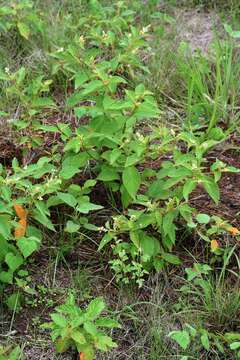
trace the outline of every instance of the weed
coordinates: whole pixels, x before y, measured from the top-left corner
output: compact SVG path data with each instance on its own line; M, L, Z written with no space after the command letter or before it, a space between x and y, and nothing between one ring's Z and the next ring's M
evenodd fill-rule
M239 105L239 59L237 26L228 20L207 53L193 52L186 43L177 43L177 26L173 11L154 0L149 0L145 6L139 1L64 0L60 2L18 0L5 2L0 7L1 62L0 67L1 97L0 182L0 281L4 304L12 311L11 331L22 309L36 309L34 324L36 330L42 319L37 309L55 307L49 327L57 350L77 349L81 357L93 359L98 350L108 351L117 346L110 337L98 329L120 327L116 321L100 316L105 307L103 299L96 296L86 308L79 308L73 295L61 306L57 295L65 295L66 289L55 290L59 269L66 266L71 288L75 288L83 301L94 298L99 289L92 290L103 277L92 275L93 266L111 278L106 288L123 289L125 304L121 310L116 303L118 317L125 317L127 328L121 343L127 343L129 333L133 332L136 354L131 358L158 359L160 350L162 357L193 358L205 356L239 356L239 307L237 242L240 235L236 216L221 216L221 201L226 201L222 190L226 182L239 177L238 160L236 152L226 161L225 152L238 147ZM202 257L207 263L203 265L196 263L192 269L187 263L187 281L178 275L187 261L182 242L181 231L188 232L191 246L195 247L195 238L202 247ZM33 275L33 265L48 250L46 257L53 269L49 281L38 284ZM156 291L164 290L163 298L153 297L150 279L157 278L165 273L164 284L156 284ZM198 194L208 199L209 206L200 208L197 203ZM87 264L83 255L85 243L92 255ZM128 303L127 285L132 291L131 298L132 305ZM103 356L118 356L116 350ZM11 143L7 139L7 131L11 131ZM176 288L170 290L170 279ZM15 149L5 150L6 145ZM132 300L137 295L141 300ZM226 151L224 144L230 144Z
M106 351L111 348L117 346L110 337L101 332L98 328L111 328L120 327L119 323L110 318L99 316L105 307L103 300L99 298L92 300L85 310L81 310L75 303L74 295L71 294L65 304L61 305L56 308L56 313L51 314L52 322L42 326L51 330L52 341L56 342L56 348L58 352L64 352L70 347L74 346L79 353L83 353L83 357L88 360L92 360L96 349L103 351Z

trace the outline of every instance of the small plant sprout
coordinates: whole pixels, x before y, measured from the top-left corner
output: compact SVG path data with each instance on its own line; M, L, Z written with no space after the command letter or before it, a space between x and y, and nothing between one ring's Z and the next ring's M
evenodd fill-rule
M46 323L42 325L43 328L50 329L52 339L55 344L57 352L61 353L66 351L70 348L76 349L80 355L80 359L89 360L93 360L96 350L103 351L107 351L118 346L102 329L107 328L111 330L115 328L121 328L120 324L112 318L100 316L100 314L104 311L106 306L102 298L96 298L90 302L88 306L84 309L81 309L76 303L74 295L70 294L66 302L62 305L55 308L56 312L50 315L52 320L50 323Z

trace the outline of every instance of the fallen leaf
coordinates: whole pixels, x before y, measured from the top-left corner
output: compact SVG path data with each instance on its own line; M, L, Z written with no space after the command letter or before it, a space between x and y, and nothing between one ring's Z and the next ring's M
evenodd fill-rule
M16 238L20 238L25 236L27 226L27 222L26 218L23 218L19 220L18 225L15 230L15 233L14 234Z
M230 234L234 236L238 235L240 232L236 227L231 227L227 229Z
M84 360L84 353L82 352L78 355L80 356L80 360Z
M23 206L19 204L14 204L14 208L17 215L20 219L26 219L27 217L27 213Z
M216 251L219 247L219 244L217 240L211 240L211 249L212 251Z

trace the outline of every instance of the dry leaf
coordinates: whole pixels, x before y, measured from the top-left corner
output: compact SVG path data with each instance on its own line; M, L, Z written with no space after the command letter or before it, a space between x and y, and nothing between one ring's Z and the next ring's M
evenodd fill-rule
M79 354L80 360L84 360L84 353L82 352Z
M15 230L15 233L14 234L16 238L19 238L25 236L27 226L27 222L26 218L23 218L19 220L18 225Z
M27 213L23 206L19 204L14 204L14 208L17 215L20 219L26 219L27 217Z
M216 251L219 247L219 244L217 240L211 240L211 249L212 251Z
M230 234L234 236L238 235L240 232L236 227L231 227L227 229Z

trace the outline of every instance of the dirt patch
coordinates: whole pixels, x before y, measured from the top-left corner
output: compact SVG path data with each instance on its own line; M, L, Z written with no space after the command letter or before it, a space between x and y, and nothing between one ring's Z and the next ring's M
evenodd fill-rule
M194 52L200 49L203 53L207 53L211 44L214 39L214 30L219 26L220 22L219 18L214 11L207 12L199 11L195 9L181 9L177 8L175 11L176 24L177 36L178 43L182 41L187 42L190 46L191 50Z
M42 347L44 346L31 345L31 347L27 347L24 352L26 360L73 360L77 359L77 356L73 353L58 354L57 355L55 351L51 344L50 342L47 348Z

